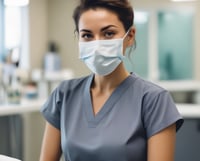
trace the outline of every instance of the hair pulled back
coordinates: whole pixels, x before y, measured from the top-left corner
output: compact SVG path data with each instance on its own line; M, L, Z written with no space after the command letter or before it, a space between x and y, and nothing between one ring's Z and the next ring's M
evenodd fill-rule
M75 23L75 31L77 31L78 33L79 27L78 25L81 14L90 9L103 8L107 9L113 12L117 15L119 19L123 24L124 27L126 31L133 25L134 19L134 12L132 7L129 1L127 0L80 0L80 4L76 7L73 14L73 18Z

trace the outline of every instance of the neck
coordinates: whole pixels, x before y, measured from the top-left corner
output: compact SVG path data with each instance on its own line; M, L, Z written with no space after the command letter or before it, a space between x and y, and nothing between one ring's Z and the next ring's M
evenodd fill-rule
M95 75L93 84L92 85L92 89L95 89L99 91L100 92L112 91L122 82L130 75L125 69L123 66L124 65L119 65L117 69L113 72L110 74L106 76Z

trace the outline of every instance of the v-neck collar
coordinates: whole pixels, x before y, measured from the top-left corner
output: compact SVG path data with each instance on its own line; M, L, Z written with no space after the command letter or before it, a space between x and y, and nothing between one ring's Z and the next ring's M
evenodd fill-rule
M91 75L87 81L85 88L84 95L84 100L83 104L86 116L88 121L89 127L96 127L98 124L103 118L113 107L116 102L117 104L117 102L121 96L132 83L133 83L134 77L133 77L130 75L115 89L111 95L106 101L105 103L100 110L96 115L94 114L93 109L91 97L90 89L92 81L93 81L94 75Z

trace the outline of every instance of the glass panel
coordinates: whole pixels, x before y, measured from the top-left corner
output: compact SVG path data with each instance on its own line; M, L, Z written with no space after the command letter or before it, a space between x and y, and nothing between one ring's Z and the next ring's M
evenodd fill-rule
M160 79L163 80L188 79L192 79L193 77L193 14L191 13L183 13L175 11L161 11L159 12L158 13L158 43L159 61Z
M18 66L20 55L20 50L22 43L21 45L22 34L21 30L22 26L21 14L21 9L20 7L12 6L5 6L5 21L4 19L5 25L5 40L4 38L5 44L5 50L6 48L5 55L7 62L10 56L11 60L11 63L17 64L15 65Z
M0 0L0 63L1 63L3 58L4 44L4 24L3 26L4 22L3 24L4 20L4 15L3 11L4 13L3 0Z
M21 11L19 7L6 7L5 10L5 46L7 49L11 49L17 47L19 47L21 44Z
M136 49L134 50L129 50L131 51L130 56L127 61L126 59L125 61L125 65L128 71L133 71L137 73L139 75L144 78L147 78L148 76L148 30L149 16L147 12L140 12L136 11L135 14L135 18L136 36Z
M4 11L2 18L2 27L3 33L0 37L0 42L2 38L2 42L0 46L0 52L1 50L0 57L0 61L1 59L3 63L7 63L6 62L9 57L11 58L11 62L20 67L27 68L29 67L29 60L28 53L29 55L28 40L28 6L20 6L21 3L17 5L17 3L15 3L20 1L16 1L14 4L8 5L2 4L1 8L2 7Z

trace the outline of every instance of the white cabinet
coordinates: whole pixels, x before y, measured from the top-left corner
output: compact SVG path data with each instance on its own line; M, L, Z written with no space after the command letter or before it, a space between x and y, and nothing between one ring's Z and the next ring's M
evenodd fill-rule
M176 146L175 161L199 161L200 157L199 148L200 150L200 120L199 118L195 118L191 119L187 118L189 119L185 119L185 121L182 127L181 127L180 131L177 132L176 142Z

